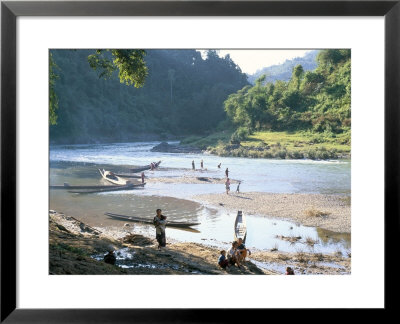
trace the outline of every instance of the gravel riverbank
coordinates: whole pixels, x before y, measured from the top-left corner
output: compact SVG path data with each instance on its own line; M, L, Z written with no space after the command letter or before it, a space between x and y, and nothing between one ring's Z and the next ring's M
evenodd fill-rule
M233 210L241 210L245 213L285 219L300 223L306 226L312 226L321 228L336 232L347 233L351 233L351 214L350 197L342 195L306 194L284 194L251 192L244 193L232 193L228 195L224 193L214 194L207 194L197 195L193 197L196 201L216 207L223 207Z

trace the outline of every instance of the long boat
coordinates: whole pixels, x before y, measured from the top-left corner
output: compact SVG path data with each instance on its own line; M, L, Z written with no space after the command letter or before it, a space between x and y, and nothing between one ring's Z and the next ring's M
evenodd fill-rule
M116 219L127 221L138 222L148 224L153 224L153 219L145 218L140 217L123 215L106 212L105 215L110 217ZM193 223L183 222L169 221L167 220L166 226L171 227L189 227L198 225L201 223Z
M246 239L247 231L246 221L245 217L242 213L242 211L238 211L235 222L234 229L234 239L236 240L240 238L242 238L243 242L244 243Z
M73 193L80 193L84 194L89 193L94 193L107 192L114 191L131 190L142 187L146 184L145 183L141 184L134 184L130 183L126 185L115 185L103 186L106 188L92 189L88 189L72 190L68 190L68 192Z
M115 173L116 176L126 178L135 178L140 179L141 177L141 175L139 175L132 173Z
M136 168L132 168L129 170L133 173L136 173L151 169L151 165L150 164L148 165ZM157 168L160 165L161 161L160 161L156 163L155 162L153 168Z
M62 184L64 185L50 185L49 188L52 189L74 190L77 189L104 189L120 187L117 185L70 185L67 183Z
M98 169L102 177L106 180L114 184L119 185L127 185L131 182L130 181L119 177L110 171L109 171Z

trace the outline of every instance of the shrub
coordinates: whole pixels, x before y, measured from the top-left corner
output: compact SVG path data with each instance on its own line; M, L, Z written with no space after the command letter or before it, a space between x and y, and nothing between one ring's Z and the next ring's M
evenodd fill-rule
M248 128L244 127L240 127L232 134L230 142L235 144L240 143L240 141L247 139L250 134L250 132Z

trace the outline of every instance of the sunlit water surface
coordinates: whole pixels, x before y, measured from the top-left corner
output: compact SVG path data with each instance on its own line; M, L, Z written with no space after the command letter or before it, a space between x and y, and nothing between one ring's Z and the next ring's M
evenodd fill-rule
M230 178L242 180L241 191L250 191L284 193L317 193L350 195L350 161L275 160L221 157L202 154L175 154L150 152L151 148L159 142L135 143L87 145L51 146L50 151L50 183L54 184L89 185L106 184L98 172L98 168L127 172L130 167L148 164L152 161L163 160L160 168L155 171L146 171L146 177L167 177L176 178L184 176L223 178L225 167L229 168ZM170 220L196 222L202 223L194 227L195 231L189 231L167 228L167 237L174 240L196 242L219 247L228 247L233 237L235 213L229 212L222 207L217 209L208 208L188 199L197 194L223 192L224 186L220 184L194 184L150 182L142 189L92 194L73 194L63 190L50 190L50 208L75 217L93 226L112 228L122 228L125 222L109 218L103 214L108 212L152 218L156 208L161 208ZM317 228L304 226L287 221L273 219L256 215L246 215L248 231L246 245L251 248L264 250L274 248L283 251L345 252L350 250L350 234L335 233ZM140 232L146 235L154 235L154 227L132 223L135 232ZM294 245L275 236L302 236L301 240ZM191 171L191 163L193 159L198 169L203 158L205 170ZM312 248L304 244L307 237L318 240L317 244ZM221 169L216 168L221 163Z

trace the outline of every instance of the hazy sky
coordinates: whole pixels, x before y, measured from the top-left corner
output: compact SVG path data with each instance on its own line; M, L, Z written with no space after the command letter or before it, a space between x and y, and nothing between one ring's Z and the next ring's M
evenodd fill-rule
M250 74L254 73L259 69L273 65L283 63L287 59L292 59L296 57L301 57L305 55L305 54L311 50L220 50L218 55L223 56L229 54L234 62L239 65L243 72Z

